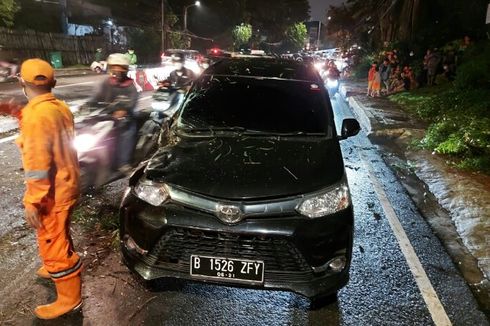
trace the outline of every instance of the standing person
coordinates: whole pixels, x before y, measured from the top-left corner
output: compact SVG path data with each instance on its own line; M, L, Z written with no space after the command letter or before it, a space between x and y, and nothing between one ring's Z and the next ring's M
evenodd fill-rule
M388 93L389 91L389 78L391 74L391 68L390 63L386 57L380 67L380 75L382 83L382 88L386 90L385 92Z
M367 96L370 96L371 94L373 83L376 71L377 63L375 62L373 62L370 69L369 68L368 77L368 83Z
M420 83L419 81L420 86L424 86L427 85L428 79L428 65L429 59L432 54L432 50L431 49L427 49L426 53L423 58L422 67L422 71L420 77Z
M378 97L380 96L381 84L381 79L380 70L377 66L375 69L374 77L372 85L371 96L374 97Z
M404 88L407 91L411 89L411 82L412 82L410 70L409 66L404 66L403 70L401 75L403 80Z
M129 47L127 52L126 55L128 57L129 61L129 65L136 65L137 63L137 55L136 55L134 50L133 47Z
M436 48L430 54L427 59L427 82L428 86L432 86L434 83L438 68L441 61L441 57Z
M19 78L22 89L29 102L18 115L19 119L20 135L16 141L21 151L25 177L26 191L23 199L26 222L37 231L38 246L43 266L36 272L39 277L52 279L56 285L57 298L53 303L36 307L34 313L39 319L54 319L81 306L81 275L82 261L75 251L69 231L70 217L79 196L79 170L77 154L72 145L74 134L74 126L73 115L65 103L55 98L51 91L55 87L54 70L50 64L40 59L29 59L22 64Z
M102 48L97 48L96 51L95 56L95 60L96 62L100 62L103 61L104 57L102 52Z

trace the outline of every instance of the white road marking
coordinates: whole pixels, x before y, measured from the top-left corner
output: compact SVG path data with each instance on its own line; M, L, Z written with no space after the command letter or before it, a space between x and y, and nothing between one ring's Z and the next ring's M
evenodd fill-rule
M139 97L139 101L143 101L149 99L153 98L152 97L152 95L148 96L147 96L140 98Z
M87 81L89 82L84 82L71 84L56 86L55 89L70 87L81 85L92 84L96 82L94 81Z
M9 141L13 140L19 136L19 134L15 134L15 135L0 139L0 144L2 143L9 142Z
M397 216L380 182L376 176L372 166L361 151L360 155L363 162L366 167L375 191L379 199L386 217L403 253L405 258L427 307L436 326L451 326L452 324L445 310L426 273Z

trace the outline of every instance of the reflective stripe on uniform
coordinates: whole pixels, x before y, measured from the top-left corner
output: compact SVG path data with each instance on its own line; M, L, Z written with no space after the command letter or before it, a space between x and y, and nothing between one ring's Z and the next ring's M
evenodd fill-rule
M47 179L49 176L49 171L47 170L34 170L32 171L26 171L25 174L25 178L26 180L30 180L34 179L36 180L43 179Z
M75 265L75 266L64 271L54 272L56 273L50 273L51 277L54 278L61 278L71 274L75 272L82 267L82 262L80 258Z

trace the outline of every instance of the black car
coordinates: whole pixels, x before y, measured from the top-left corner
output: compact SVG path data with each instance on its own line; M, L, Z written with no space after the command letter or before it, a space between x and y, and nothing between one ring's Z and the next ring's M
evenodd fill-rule
M162 130L159 149L145 167L135 172L122 202L120 232L123 256L128 267L146 280L169 277L214 283L294 291L315 300L333 294L348 282L353 236L353 211L339 141L359 132L359 125L355 119L344 119L341 136L337 136L331 105L321 79L312 66L286 60L258 58L243 58L218 62L197 80L167 127Z

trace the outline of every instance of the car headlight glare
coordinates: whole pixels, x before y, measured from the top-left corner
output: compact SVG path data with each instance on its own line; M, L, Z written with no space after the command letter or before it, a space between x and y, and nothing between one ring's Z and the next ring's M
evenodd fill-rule
M349 207L351 202L349 190L347 183L344 182L336 187L318 195L306 199L298 205L297 211L301 214L310 218L316 218L328 215L333 214Z
M90 150L95 146L97 142L97 138L93 135L89 134L82 134L76 136L73 142L74 147L78 153L82 153L86 152Z
M338 86L338 80L332 79L328 79L327 82L327 87L329 87L334 88Z
M140 182L135 186L134 191L135 195L140 199L154 206L159 206L166 202L169 197L168 192L164 184L152 182L152 181L145 180Z

